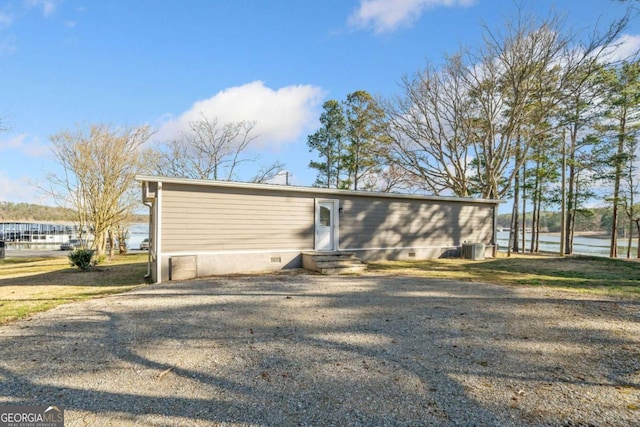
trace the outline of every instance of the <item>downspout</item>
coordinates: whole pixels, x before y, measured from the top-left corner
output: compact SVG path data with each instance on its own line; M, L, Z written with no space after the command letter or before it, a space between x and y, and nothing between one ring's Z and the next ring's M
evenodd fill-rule
M147 279L152 276L151 275L151 245L154 243L149 238L150 242L149 249L147 250L148 254L147 270L147 274L143 278ZM150 237L151 237L152 215L153 203L151 202L142 202L145 206L149 207L149 217L148 232Z
M495 205L494 203L493 216L493 233L492 231L493 237L492 241L493 247L493 255L492 253L493 258L496 258L498 253L497 227L498 215L498 203L496 203Z
M156 260L156 283L162 282L162 259L161 248L162 242L161 238L162 232L162 181L158 181L157 186L156 204L155 207L156 211L155 234L154 232L155 241L153 243Z

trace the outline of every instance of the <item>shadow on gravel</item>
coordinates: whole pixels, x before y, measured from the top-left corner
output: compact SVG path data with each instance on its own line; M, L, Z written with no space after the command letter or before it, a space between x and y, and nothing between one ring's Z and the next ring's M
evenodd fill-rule
M67 424L118 423L208 425L215 423L270 425L567 425L585 423L627 425L639 415L630 405L640 400L640 301L566 299L538 292L520 293L514 288L403 277L340 277L275 275L226 277L157 285L114 297L61 307L32 319L0 328L0 402L15 404L57 404L67 408ZM589 408L587 397L595 394L612 396L606 407Z

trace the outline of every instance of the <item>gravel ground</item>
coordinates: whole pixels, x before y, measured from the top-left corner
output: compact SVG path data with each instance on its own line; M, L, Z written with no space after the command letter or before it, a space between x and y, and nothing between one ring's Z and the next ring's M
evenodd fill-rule
M368 274L362 276L334 277L300 274L222 277L149 286L129 293L64 306L0 327L0 405L17 404L63 405L67 426L131 425L316 426L640 426L640 300L618 300L543 289L508 287Z

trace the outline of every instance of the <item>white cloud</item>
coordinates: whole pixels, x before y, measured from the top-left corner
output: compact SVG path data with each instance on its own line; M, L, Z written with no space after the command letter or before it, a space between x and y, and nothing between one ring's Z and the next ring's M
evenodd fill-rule
M14 179L8 176L4 171L0 170L0 201L4 201L18 203L36 203L51 204L42 195L39 189L37 188L25 177Z
M640 50L640 35L623 34L620 38L615 41L612 46L604 50L603 57L608 61L613 61L613 62L631 58L637 55Z
M13 151L31 157L42 157L50 153L48 146L42 144L38 138L32 138L25 134L17 134L3 140L0 140L0 152L7 151Z
M58 6L59 0L28 0L27 3L28 6L41 9L44 16L48 17L54 14Z
M190 122L201 120L203 116L210 119L217 118L220 124L243 121L256 121L254 135L258 136L254 143L263 146L267 145L274 146L294 140L317 124L318 108L322 100L323 92L319 87L310 85L297 85L274 89L265 86L262 81L255 81L247 84L226 89L205 100L198 101L189 109L176 118L164 122L155 136L155 140L167 140L178 137L182 133L187 131Z
M392 32L402 26L409 26L419 19L423 12L428 9L439 6L451 7L458 6L471 6L476 0L360 0L360 6L353 12L348 21L349 25L356 28L371 28L376 33Z
M52 1L43 1L42 3L43 13L45 16L49 16L55 12L56 7L56 3Z

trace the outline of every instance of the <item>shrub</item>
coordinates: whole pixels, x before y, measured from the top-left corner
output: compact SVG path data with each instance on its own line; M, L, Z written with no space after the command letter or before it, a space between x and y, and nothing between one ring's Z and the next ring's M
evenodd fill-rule
M94 252L93 250L85 249L78 249L68 254L68 256L72 266L77 266L80 270L85 271L89 270L91 266L91 262Z
M94 256L92 264L95 266L103 264L107 261L107 255L105 254L101 254L103 255L96 255Z

